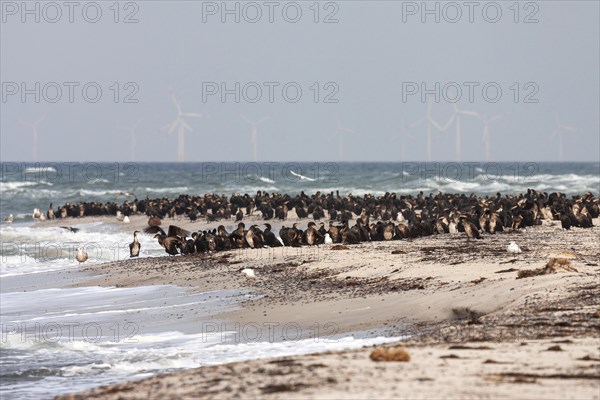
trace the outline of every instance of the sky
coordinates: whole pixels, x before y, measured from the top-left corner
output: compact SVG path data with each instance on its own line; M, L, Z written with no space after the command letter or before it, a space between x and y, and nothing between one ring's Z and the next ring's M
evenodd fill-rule
M600 3L596 1L472 2L349 1L247 2L155 1L39 2L1 1L0 54L0 148L1 161L140 161L155 162L254 161L252 121L264 120L255 127L257 161L382 161L470 161L600 161L599 89L600 85ZM197 114L184 117L183 154L178 150L179 126L172 126L179 113L174 98L184 113ZM37 123L37 148L31 125Z

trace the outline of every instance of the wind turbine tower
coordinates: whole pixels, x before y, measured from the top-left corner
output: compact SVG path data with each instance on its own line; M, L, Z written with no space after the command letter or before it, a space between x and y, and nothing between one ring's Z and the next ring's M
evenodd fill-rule
M459 109L455 102L453 103L454 113L456 124L455 148L455 161L461 161L461 116L472 116L477 117L478 115L476 112L464 110Z
M564 161L564 133L572 133L577 130L575 127L562 125L557 113L555 113L555 118L557 127L551 137L558 135L559 141L559 161L562 162Z
M257 121L256 122L249 119L245 116L244 115L240 115L241 118L249 124L251 125L252 129L251 138L251 142L253 153L253 161L256 162L257 160L257 129L258 125L259 125L266 121L271 117L268 116L264 117Z
M128 131L130 134L130 161L136 161L136 154L137 144L136 131L142 120L138 120L134 125L128 128L129 127L120 126L119 128L123 130Z
M338 136L339 144L338 142L339 161L344 161L344 136L349 133L354 135L355 131L354 130L342 126L339 116L336 116L337 120L336 135Z
M23 125L31 128L32 130L33 142L32 147L33 157L33 161L36 162L38 161L38 127L41 122L46 118L46 114L44 114L34 122L30 122L21 120L19 122Z

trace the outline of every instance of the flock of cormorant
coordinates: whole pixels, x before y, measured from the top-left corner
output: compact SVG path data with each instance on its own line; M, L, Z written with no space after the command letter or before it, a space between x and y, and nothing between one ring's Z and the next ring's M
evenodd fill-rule
M542 224L542 220L560 220L563 229L574 227L589 228L593 226L592 219L600 215L600 199L590 192L569 197L562 193L546 193L529 189L526 193L502 196L499 192L494 196L479 197L474 194L439 194L398 195L392 193L376 196L369 194L358 196L316 192L310 196L302 192L296 196L258 191L254 196L235 194L231 196L211 194L199 195L181 195L174 199L162 198L125 201L121 204L113 203L84 202L77 204L66 204L54 211L51 204L47 214L48 219L57 216L62 218L107 215L118 215L122 218L137 214L145 214L150 218L145 233L154 234L159 244L171 255L210 252L243 248L318 245L326 242L352 244L369 241L384 241L414 238L438 234L464 232L469 240L480 238L482 233L492 234L508 229L515 230ZM166 232L160 227L162 218L185 217L193 221L204 218L207 222L233 219L240 224L230 233L221 225L215 229L190 232L171 224ZM295 222L291 227L284 226L278 231L281 242L272 231L270 223L264 223L264 231L256 223L247 228L242 219L258 212L265 221L273 219L285 220L292 208L299 219L312 218L304 232ZM130 246L130 257L139 256L140 247L137 230ZM328 227L324 222L314 223L323 219L328 219ZM350 221L356 219L354 225L350 227Z

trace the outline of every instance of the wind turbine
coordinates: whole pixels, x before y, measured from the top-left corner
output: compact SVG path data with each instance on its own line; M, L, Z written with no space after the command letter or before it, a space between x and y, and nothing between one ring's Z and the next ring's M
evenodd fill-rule
M427 112L426 117L410 125L412 127L419 125L424 122L428 123L427 124L427 160L429 163L432 159L432 127L434 127L440 132L445 132L454 119L454 115L452 115L447 123L442 127L432 118L431 113L432 106L431 101L428 100L427 105Z
M136 149L137 145L136 134L136 130L142 121L143 120L137 120L137 121L134 125L129 128L122 126L118 127L123 130L129 131L130 135L130 160L135 162L136 158Z
M33 161L36 162L38 161L38 131L37 129L39 124L46 118L45 112L42 116L35 121L33 123L21 120L19 122L23 125L31 128L32 130L33 140L33 144L32 148L33 152Z
M434 127L441 133L445 132L453 122L455 118L454 114L451 115L449 119L443 127L434 120L431 116L431 104L432 103L428 102L428 110L426 120L427 118L428 130L428 161L431 161L431 127Z
M476 113L477 118L483 122L484 126L482 141L485 147L485 157L486 157L485 161L490 161L490 141L489 124L492 122L502 118L505 114L499 114L494 116L490 118L487 114L482 114Z
M562 125L557 113L554 114L557 126L554 132L551 137L558 135L559 139L559 161L562 162L564 161L564 150L563 137L563 133L571 133L577 130L575 127Z
M256 162L257 160L257 126L266 121L271 117L269 116L263 117L263 118L257 121L256 122L252 121L245 116L244 115L240 115L241 118L245 121L252 126L251 141L252 146L253 150L253 161Z
M401 142L401 156L403 161L406 160L406 139L415 140L415 137L408 132L412 129L420 124L425 121L425 118L417 121L411 124L406 124L404 116L400 116L401 123L400 128L400 135L399 135ZM395 134L392 138L392 141L399 137Z
M344 138L345 134L350 133L350 134L357 133L353 130L342 126L340 120L339 115L336 115L337 122L336 133L337 137L338 135L339 143L339 161L343 161L344 159Z
M195 131L185 122L184 117L192 117L199 118L204 117L204 114L192 113L185 113L182 111L180 102L172 95L171 97L177 109L177 116L175 120L169 124L162 128L164 129L168 129L168 134L171 135L177 128L178 132L178 162L183 162L185 159L185 148L184 144L185 138L185 130L187 129L191 132Z
M454 114L456 121L456 126L455 149L455 161L461 161L461 130L460 119L461 115L478 117L478 115L475 111L459 110L457 104L453 102Z

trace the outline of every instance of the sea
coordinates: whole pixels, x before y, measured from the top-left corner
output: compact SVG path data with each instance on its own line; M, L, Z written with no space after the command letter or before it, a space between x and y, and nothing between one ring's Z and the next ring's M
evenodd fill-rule
M27 163L3 162L0 183L0 326L0 392L2 399L42 399L106 384L131 380L182 369L252 359L359 347L396 340L403 337L386 337L370 332L322 335L299 338L296 326L273 335L266 327L232 325L214 318L225 311L236 310L254 295L242 290L195 292L171 285L146 286L133 288L78 285L87 277L78 270L74 254L80 242L95 243L101 251L89 251L88 266L126 258L128 252L119 244L131 242L131 237L113 224L72 220L67 223L80 229L76 235L67 230L37 223L32 216L34 208L46 211L50 203L56 208L64 204L85 201L102 202L164 197L173 198L183 194L254 194L258 191L292 194L339 191L340 195L383 194L390 191L401 195L442 192L486 195L523 193L529 189L550 193L556 191L569 195L600 192L600 163L462 162L335 163L331 162L181 163L79 163L73 162ZM165 254L150 237L142 236L143 257L159 257ZM15 220L10 224L3 221L10 213ZM194 314L193 324L182 317Z

